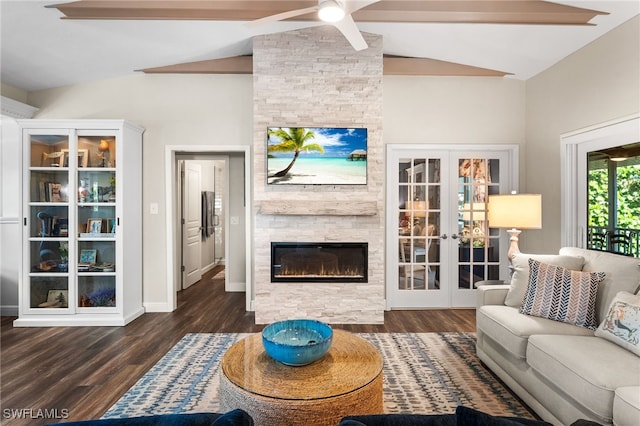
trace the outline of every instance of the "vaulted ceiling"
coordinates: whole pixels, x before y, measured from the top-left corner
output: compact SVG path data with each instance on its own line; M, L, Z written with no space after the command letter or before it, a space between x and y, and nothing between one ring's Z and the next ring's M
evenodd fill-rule
M24 90L30 91L128 75L140 70L149 73L250 73L252 69L252 36L325 24L312 12L285 21L268 23L255 27L246 24L252 20L292 10L317 6L317 0L164 0L86 0L62 3L2 0L0 4L1 26L2 82ZM640 13L640 1L602 1L568 0L551 2L536 0L380 0L353 13L353 19L361 31L383 35L384 45L384 73L407 75L472 75L528 79Z

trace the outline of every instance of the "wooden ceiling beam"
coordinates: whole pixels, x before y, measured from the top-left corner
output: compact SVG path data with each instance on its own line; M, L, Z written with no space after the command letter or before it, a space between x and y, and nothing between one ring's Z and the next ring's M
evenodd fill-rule
M140 70L145 73L152 74L166 73L175 74L253 74L253 59L251 55L244 56L240 56L191 62L151 68Z
M353 17L356 22L484 23L503 24L570 25L589 25L589 21L599 15L606 15L607 13L539 0L428 0L421 1L408 0L381 0L354 13ZM203 20L248 21L287 11L305 8L317 5L317 0L279 0L274 1L258 0L81 0L73 2L57 4L49 6L57 9L69 19ZM298 21L318 21L316 13L291 18Z
M470 76L493 77L503 77L511 74L506 72L472 66L450 62L427 58L422 58L402 57L390 55L383 55L383 75L393 75L434 76Z
M426 58L415 58L384 55L383 60L383 75L439 76L469 76L492 77L502 77L510 74L505 72ZM139 71L149 74L253 74L253 68L252 55L233 57L191 62L144 69Z

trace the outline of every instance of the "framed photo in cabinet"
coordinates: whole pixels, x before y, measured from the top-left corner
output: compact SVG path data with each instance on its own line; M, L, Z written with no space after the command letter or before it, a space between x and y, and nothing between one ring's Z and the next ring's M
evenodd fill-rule
M96 263L97 250L95 249L83 249L82 251L81 249L79 264L82 265L92 265Z
M78 149L78 167L88 167L88 149ZM61 154L59 166L62 167L69 167L69 149L62 149Z
M94 234L100 234L102 231L102 219L100 218L89 218L88 220L86 229L87 233Z

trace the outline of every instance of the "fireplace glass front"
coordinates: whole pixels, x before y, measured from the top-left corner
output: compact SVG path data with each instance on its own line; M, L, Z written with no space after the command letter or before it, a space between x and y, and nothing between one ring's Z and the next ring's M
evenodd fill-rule
M335 243L321 242L317 243L311 242L300 243L284 242L271 242L271 282L367 282L367 243Z

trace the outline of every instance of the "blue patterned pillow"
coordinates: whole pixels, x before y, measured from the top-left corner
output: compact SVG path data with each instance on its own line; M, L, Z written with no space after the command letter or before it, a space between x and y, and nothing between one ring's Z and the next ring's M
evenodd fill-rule
M596 299L599 283L605 279L606 274L602 272L585 272L570 270L557 266L545 264L533 259L529 259L530 272L528 286L520 313L545 318L591 329L595 329L598 325L596 319Z
M640 295L633 295L627 292L622 291L617 294L611 303L607 316L602 322L596 331L595 335L606 339L640 356Z

